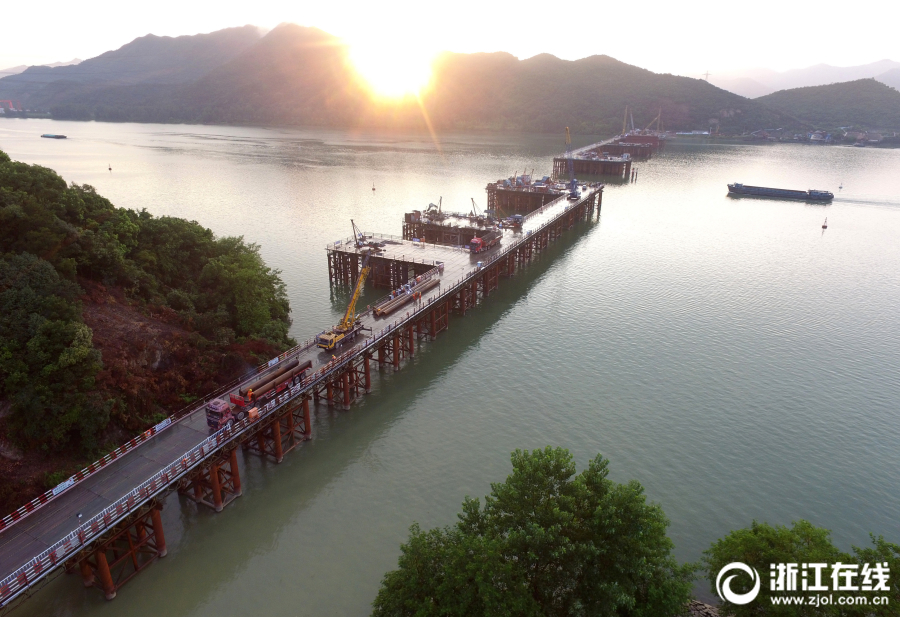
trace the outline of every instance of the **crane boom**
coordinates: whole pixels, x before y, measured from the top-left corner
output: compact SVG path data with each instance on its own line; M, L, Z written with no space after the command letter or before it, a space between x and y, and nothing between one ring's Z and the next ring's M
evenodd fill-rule
M361 249L365 242L365 237L364 233L360 231L351 218L351 223L354 235L354 239L357 249Z
M370 271L370 263L371 251L366 253L363 260L362 269L359 275L355 289L344 316L337 329L343 331L349 330L355 324L357 317L355 313L355 307L361 293L365 281Z
M351 220L357 250L364 253L362 265L352 296L341 322L330 330L320 333L316 338L316 344L320 349L333 350L338 346L354 338L359 330L364 329L358 319L355 308L366 280L371 268L370 263L372 254L377 252L378 248L374 246L366 246L366 237Z

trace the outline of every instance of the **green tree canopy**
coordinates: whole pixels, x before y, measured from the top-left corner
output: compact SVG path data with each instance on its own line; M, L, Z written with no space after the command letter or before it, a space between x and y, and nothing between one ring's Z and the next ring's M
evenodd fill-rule
M677 564L671 553L673 544L666 534L668 522L660 506L648 503L640 483L618 484L608 479L608 461L599 455L578 475L571 454L565 449L548 447L543 450L513 452L512 457L513 473L502 483L494 483L482 509L478 500L467 498L455 526L425 531L413 524L408 542L402 546L398 569L387 573L374 603L374 615L379 617L449 615L571 615L671 617L682 613L688 603L694 566Z
M62 279L49 263L29 253L0 258L0 391L6 394L15 406L11 418L12 428L24 441L57 447L75 438L88 447L96 446L96 435L109 421L109 406L91 395L97 371L101 368L100 353L92 347L92 332L81 320L77 285Z

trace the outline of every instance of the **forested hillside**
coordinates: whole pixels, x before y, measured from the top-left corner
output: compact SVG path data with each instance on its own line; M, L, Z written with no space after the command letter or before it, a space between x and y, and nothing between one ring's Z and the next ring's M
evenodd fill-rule
M803 118L818 128L829 129L851 126L862 129L887 129L900 130L900 92L874 79L862 79L857 81L779 91L756 100L789 115Z
M238 238L219 238L195 222L117 208L88 186L69 185L52 170L12 161L0 151L0 431L0 442L14 445L26 458L15 466L5 459L0 481L0 505L7 509L58 480L53 474L157 422L186 403L294 343L287 336L290 310L280 273L265 266L257 247Z

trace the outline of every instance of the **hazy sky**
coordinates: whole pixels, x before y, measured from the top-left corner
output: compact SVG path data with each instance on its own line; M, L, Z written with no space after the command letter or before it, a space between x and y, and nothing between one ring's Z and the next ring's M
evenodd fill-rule
M493 2L489 0L458 0L442 3L412 0L299 2L268 0L209 2L158 0L138 3L107 0L45 0L41 2L6 2L0 12L0 69L21 64L37 64L93 57L148 33L173 36L206 32L249 23L268 28L287 21L316 27L359 44L377 45L384 41L402 44L410 54L447 50L465 52L506 50L523 59L544 51L569 60L602 53L651 70L696 76L706 70L716 73L738 68L763 67L779 70L799 68L822 62L840 66L862 64L886 58L900 60L896 38L879 30L878 24L896 24L900 15L900 2L883 0L865 5L878 14L849 12L835 3L788 0L759 0L741 3L706 0L687 2L603 2L583 0L564 2Z

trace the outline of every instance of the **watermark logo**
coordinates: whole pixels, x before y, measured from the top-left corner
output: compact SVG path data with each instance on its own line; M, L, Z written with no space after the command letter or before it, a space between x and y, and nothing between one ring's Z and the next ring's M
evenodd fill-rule
M832 564L824 563L786 563L770 564L770 582L767 595L760 601L774 605L802 605L818 607L827 605L856 606L878 606L889 605L890 595L876 595L877 592L891 592L889 563L862 564L837 562ZM716 579L716 590L722 601L737 605L745 605L757 599L761 590L761 582L758 570L741 562L732 562L721 568ZM749 576L753 586L748 593L736 593L730 588L734 579L745 575Z
M733 562L723 567L719 572L716 581L716 587L718 594L722 600L737 605L744 605L753 601L759 593L760 589L760 577L757 571L744 563L738 562ZM744 594L739 594L732 591L730 587L732 580L739 575L733 574L722 580L724 575L734 570L738 570L750 575L751 581L755 581L753 588L748 592Z

